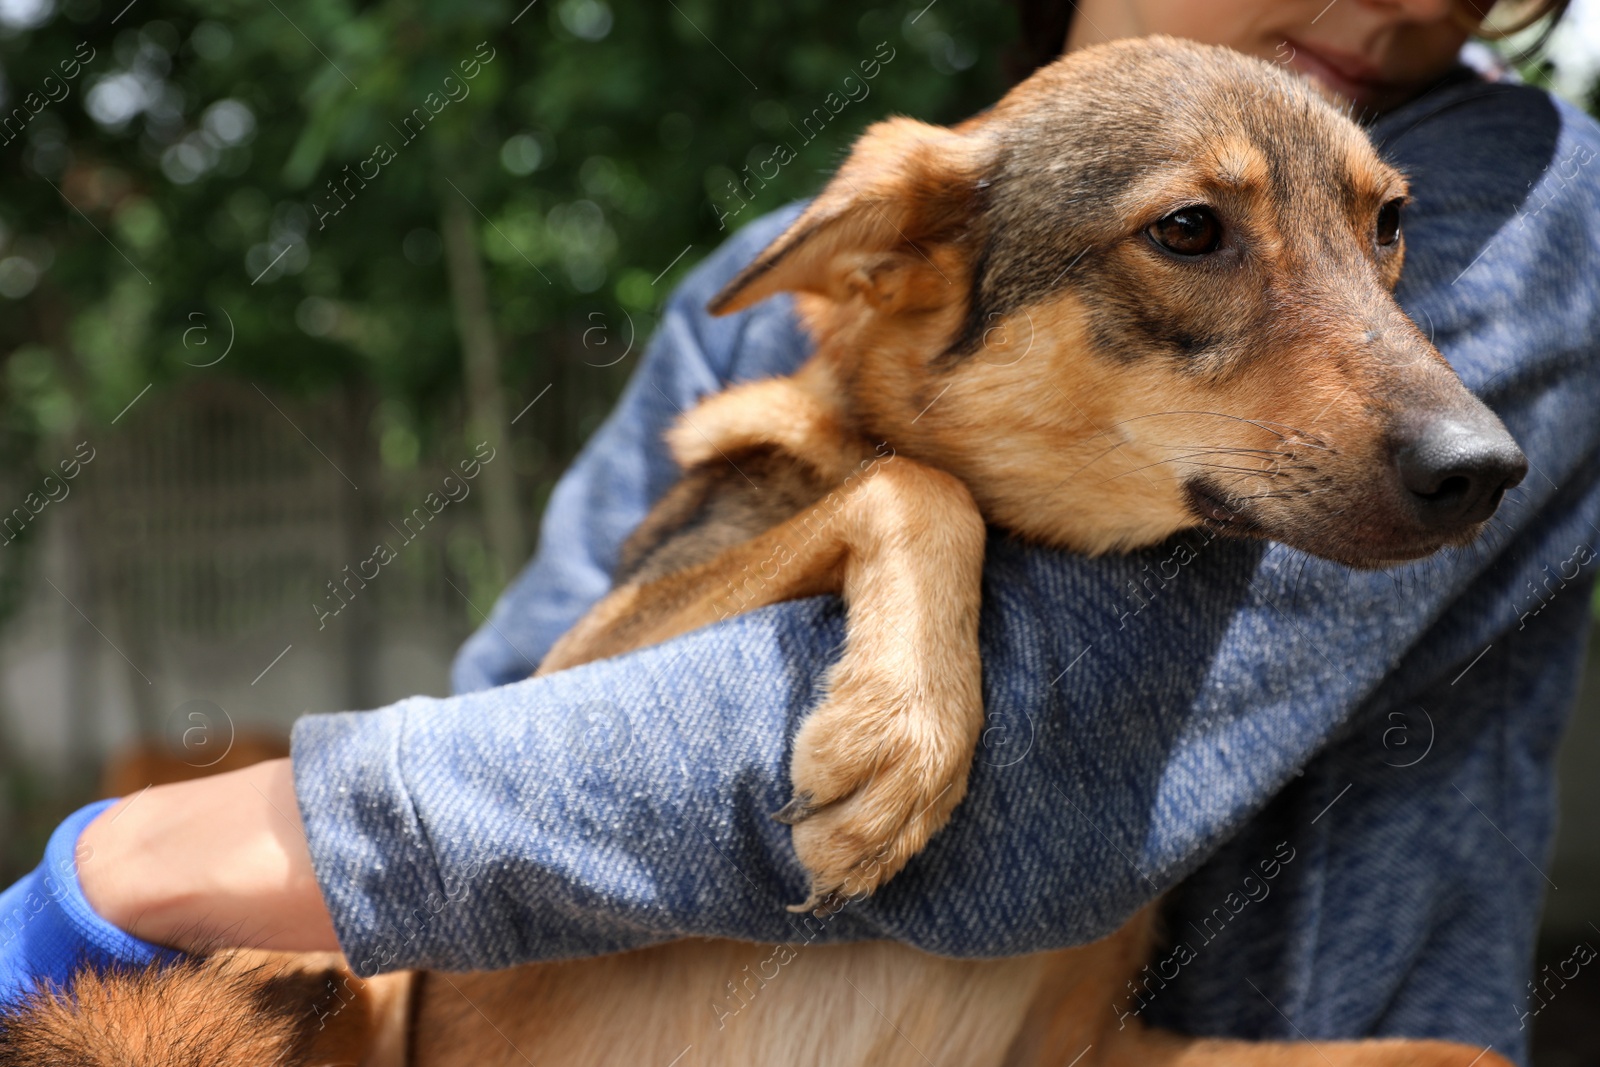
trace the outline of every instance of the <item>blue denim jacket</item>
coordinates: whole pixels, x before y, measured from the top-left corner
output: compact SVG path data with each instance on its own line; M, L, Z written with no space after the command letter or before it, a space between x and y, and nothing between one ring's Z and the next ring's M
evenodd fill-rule
M1118 1010L1189 1031L1254 1037L1447 1036L1525 1058L1531 957L1553 831L1553 754L1574 690L1600 536L1596 454L1600 439L1600 132L1587 117L1533 89L1465 81L1442 88L1384 118L1373 134L1414 183L1402 301L1472 388L1499 412L1533 464L1479 545L1380 573L1354 572L1280 546L1190 536L1124 557L1089 560L990 535L981 630L988 726L967 796L948 828L884 891L811 931L785 911L807 888L784 827L767 816L787 800L790 743L843 636L840 603L824 597L765 608L630 655L530 681L527 675L553 641L606 591L620 542L676 476L659 437L678 412L728 383L793 371L808 352L785 297L722 320L705 314L706 299L794 216L794 208L751 224L701 265L678 291L618 407L558 487L544 517L540 551L459 655L450 699L412 698L373 712L308 716L293 733L297 789L321 886L346 953L363 974L400 967L487 968L622 950L689 935L778 941L892 938L950 956L995 956L1077 944L1103 935L1165 892L1168 940L1137 989L1116 995Z

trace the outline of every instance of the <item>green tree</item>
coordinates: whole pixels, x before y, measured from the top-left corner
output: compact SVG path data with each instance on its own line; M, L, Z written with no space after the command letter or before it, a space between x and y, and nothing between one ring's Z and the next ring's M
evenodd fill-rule
M725 2L390 0L378 4L143 0L74 0L0 41L6 113L0 120L0 348L6 359L0 419L14 456L115 418L148 383L164 389L202 375L229 374L293 395L355 391L384 464L401 468L472 438L510 439L516 458L483 495L486 538L502 579L525 550L532 509L559 468L609 404L634 359L614 360L637 334L636 355L665 292L736 226L816 187L864 124L893 110L946 121L975 111L1000 93L998 51L1012 31L1005 13L962 0L873 8L822 0L753 7ZM551 391L511 431L510 420L548 385ZM203 367L227 338L234 339L227 360Z

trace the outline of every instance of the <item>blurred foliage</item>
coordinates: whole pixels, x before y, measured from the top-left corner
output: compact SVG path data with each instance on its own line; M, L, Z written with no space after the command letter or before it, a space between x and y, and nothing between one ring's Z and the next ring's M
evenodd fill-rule
M603 340L620 352L629 332L644 335L670 286L726 236L717 219L733 179L787 140L798 156L753 191L754 204L728 220L731 227L814 189L865 123L892 111L951 121L986 105L1003 89L998 53L1014 32L1008 11L966 0L874 7L824 0L753 6L718 0L516 0L385 0L379 3L128 0L16 0L41 5L32 28L9 27L0 47L0 347L0 445L8 459L52 464L57 441L111 421L151 381L158 390L217 373L305 396L351 387L373 393L373 439L385 465L401 469L458 446L463 419L461 357L441 242L441 215L451 197L470 204L505 362L502 385L513 413L551 382L555 392L518 426L518 465L531 502L607 408L633 364L585 350ZM846 104L808 144L795 127L833 94ZM859 64L892 56L868 82Z
M1521 79L1528 84L1553 92L1559 91L1560 85L1556 65L1547 55L1537 54L1512 58L1516 60L1512 65ZM1592 115L1600 118L1600 80L1595 80L1584 92L1570 94L1574 101Z

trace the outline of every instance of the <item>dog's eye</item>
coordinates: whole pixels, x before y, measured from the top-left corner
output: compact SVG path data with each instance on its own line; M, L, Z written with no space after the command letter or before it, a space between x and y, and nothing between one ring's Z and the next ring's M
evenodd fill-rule
M1221 242L1222 228L1221 223L1210 209L1203 207L1190 207L1174 212L1151 225L1146 232L1153 241L1169 251L1182 256L1200 256L1215 251Z
M1388 202L1381 207L1376 220L1376 240L1379 246L1392 246L1400 236L1402 200L1396 199Z

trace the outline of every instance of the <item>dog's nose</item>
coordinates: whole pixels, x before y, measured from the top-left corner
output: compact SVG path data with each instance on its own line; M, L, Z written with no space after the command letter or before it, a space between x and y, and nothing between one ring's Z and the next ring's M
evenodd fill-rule
M1527 459L1497 419L1490 425L1473 425L1453 418L1436 418L1422 427L1419 433L1399 446L1396 456L1402 483L1422 524L1434 528L1459 527L1483 521L1494 513L1505 491L1519 484L1527 472Z

